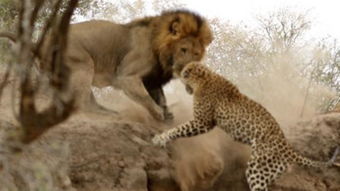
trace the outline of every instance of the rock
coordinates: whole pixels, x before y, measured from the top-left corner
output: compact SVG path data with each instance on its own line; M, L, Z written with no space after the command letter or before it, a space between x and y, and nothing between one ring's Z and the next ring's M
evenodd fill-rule
M22 147L21 151L0 153L0 162L3 167L0 171L0 191L5 190L17 191L26 190L31 191L31 190L68 191L73 191L74 189L70 180L68 173L69 168L68 159L70 155L69 148L69 143L54 138L47 141L43 139ZM19 127L12 126L1 126L0 138L3 141L5 131L9 132ZM1 142L1 151L6 148L6 143Z
M149 190L156 191L176 191L180 190L169 170L170 169L163 168L160 170L149 170L148 173L148 180L149 184L148 186Z
M340 145L340 113L331 113L329 114L316 116L311 120L298 122L296 125L284 129L290 143L294 149L305 156L315 160L324 161L328 161L334 153L336 147ZM277 185L284 191L292 190L315 191L326 191L330 190L335 191L340 190L340 168L335 167L322 169L308 168L299 167L294 165L291 171L282 175L282 177L277 181ZM338 156L336 161L340 162L340 156ZM292 178L293 175L296 178Z
M148 190L147 185L147 175L144 169L142 168L127 168L129 169L124 169L124 172L122 178L121 176L120 184L125 186L123 187L127 189L128 190L142 191L146 191Z
M250 147L235 142L220 129L216 129L206 134L191 138L185 138L179 139L169 144L168 149L159 148L150 144L150 140L155 133L157 128L162 129L169 128L161 125L142 124L130 121L123 122L82 118L72 118L65 123L50 130L36 142L24 149L21 154L5 158L1 155L2 166L0 170L0 190L21 190L29 185L31 190L42 188L46 190L66 190L91 191L95 190L118 191L249 191L245 176L246 164L250 155ZM328 160L333 152L336 145L340 145L340 114L331 114L319 116L312 120L300 122L294 126L283 128L290 143L296 150L309 157L320 160ZM336 191L340 190L340 169L332 168L319 170L308 168L304 168L293 165L288 172L284 173L269 189L275 191L324 191L329 190Z

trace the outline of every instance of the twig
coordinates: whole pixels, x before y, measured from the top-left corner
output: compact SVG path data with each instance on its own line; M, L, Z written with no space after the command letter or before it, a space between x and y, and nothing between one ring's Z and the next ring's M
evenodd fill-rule
M1 82L0 85L0 100L2 97L4 87L8 84L8 80L10 75L11 68L11 64L7 64L6 71L4 77Z
M310 87L312 82L312 78L315 71L319 66L319 62L317 62L317 66L311 71L310 76L308 83L308 84L305 95L304 100L301 111L300 116L300 118L302 118L304 114L305 108L307 101L309 93Z
M32 14L30 21L30 24L33 30L34 26L34 25L39 13L40 9L41 9L44 2L44 0L35 0L35 2L34 0L35 4Z
M42 31L42 33L38 41L37 42L36 49L35 47L34 53L35 53L37 57L39 57L39 53L42 45L46 38L47 34L47 33L51 27L54 23L56 19L56 16L58 12L62 2L62 0L57 0L54 6L53 5L53 9L52 13L47 20L45 25Z

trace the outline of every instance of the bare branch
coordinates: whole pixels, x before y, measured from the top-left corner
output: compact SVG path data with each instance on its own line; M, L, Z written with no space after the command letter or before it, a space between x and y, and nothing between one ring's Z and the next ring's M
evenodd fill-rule
M41 9L44 2L44 0L34 0L35 2L34 11L33 9L32 15L30 20L30 24L33 29L36 20L38 16L40 9Z
M17 42L15 41L17 40L15 35L13 33L7 32L0 32L0 38L7 38L13 42Z
M3 91L4 87L8 84L8 80L10 75L11 67L12 66L8 64L6 70L4 77L1 82L0 85L0 101L3 93Z
M38 56L42 45L46 38L47 33L52 25L54 24L56 17L57 14L60 8L62 1L63 0L57 0L54 5L52 9L53 10L51 15L48 18L42 31L42 33L38 41L37 40L37 45L34 52L36 55L37 56Z
M70 0L66 9L58 20L58 10L61 5L62 0L57 0L54 5L53 10L45 24L42 35L39 39L37 47L32 41L32 35L39 11L45 1L43 0L35 0L34 8L32 2L23 0L21 5L20 14L21 21L19 25L18 39L17 39L19 48L16 51L17 61L19 65L20 87L20 98L18 119L24 131L22 139L23 143L30 143L36 139L53 126L62 122L68 118L73 111L74 101L73 96L66 96L69 92L68 86L70 73L69 69L64 62L64 56L67 46L67 34L71 17L77 5L78 0ZM37 89L34 84L31 70L35 59L51 66L51 71L42 71L51 74L50 86L53 88L53 96L54 102L49 105L45 110L39 112L36 108L35 100ZM41 59L39 52L43 43L47 53ZM52 31L48 38L46 38L48 31Z

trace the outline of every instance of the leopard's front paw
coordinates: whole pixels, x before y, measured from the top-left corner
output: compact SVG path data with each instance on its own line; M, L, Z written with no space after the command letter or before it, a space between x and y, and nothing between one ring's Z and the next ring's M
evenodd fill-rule
M162 146L160 147L165 147L168 141L169 141L165 135L163 134L158 134L160 135L155 135L152 140L152 143L155 145Z

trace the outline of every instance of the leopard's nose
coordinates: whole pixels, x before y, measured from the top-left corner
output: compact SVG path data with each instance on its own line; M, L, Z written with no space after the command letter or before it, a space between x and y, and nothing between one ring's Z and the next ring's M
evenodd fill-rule
M188 78L189 76L189 72L188 71L184 71L182 76L184 77L182 78Z

